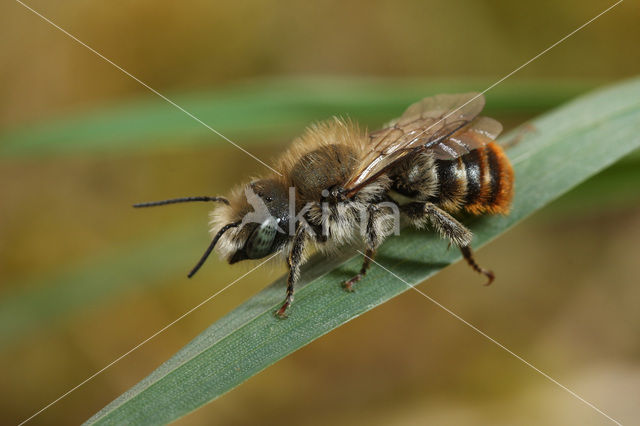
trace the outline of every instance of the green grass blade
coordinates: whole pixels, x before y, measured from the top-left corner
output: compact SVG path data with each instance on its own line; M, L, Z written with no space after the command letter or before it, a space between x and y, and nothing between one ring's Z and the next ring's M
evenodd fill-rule
M636 150L610 167L584 182L557 201L546 210L546 215L554 220L576 214L588 214L600 211L622 210L640 204L640 191L638 191L638 182L640 182L640 151Z
M435 93L471 91L486 86L487 82L395 79L305 78L258 80L222 90L192 94L167 94L177 103L214 128L242 145L289 135L305 126L311 121L323 119L335 114L348 115L364 122L378 125L401 112L406 106L422 96ZM115 153L175 146L187 147L228 143L200 124L163 100L149 94L140 100L133 100L90 112L40 123L30 123L0 133L0 156L5 158L111 152ZM536 81L504 84L491 92L489 111L495 115L505 112L512 114L535 114L549 109L594 87L593 83Z
M144 424L169 422L182 416L225 393L268 366L324 334L408 289L406 285L379 267L374 266L355 294L345 293L339 284L358 270L362 259L356 255L343 262L314 259L305 270L303 284L297 289L296 300L286 320L277 320L273 313L283 298L284 284L280 279L210 327L145 379L97 413L87 423L106 424ZM509 152L515 168L517 190L511 215L504 217L482 217L470 224L475 234L474 246L479 247L594 174L610 165L640 145L640 79L635 79L578 99L534 121L535 130ZM389 239L379 251L378 261L408 282L415 284L436 273L445 266L460 258L456 250L446 251L447 243L426 232L404 232L401 236Z

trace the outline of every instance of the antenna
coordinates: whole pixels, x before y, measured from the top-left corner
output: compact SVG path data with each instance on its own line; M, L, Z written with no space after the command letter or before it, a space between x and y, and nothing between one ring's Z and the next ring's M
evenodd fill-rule
M222 202L229 205L229 201L223 197L196 196L192 197L186 197L164 200L151 202L139 203L133 205L134 208L150 207L157 206L172 204L188 202Z

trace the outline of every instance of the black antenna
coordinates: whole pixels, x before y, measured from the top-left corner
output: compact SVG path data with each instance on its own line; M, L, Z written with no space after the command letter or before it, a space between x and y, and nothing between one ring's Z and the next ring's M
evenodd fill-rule
M218 233L215 236L205 252L194 268L191 271L188 275L188 278L191 278L201 267L205 262L214 248L216 244L220 238L225 232L231 228L239 226L241 222L239 221L234 223L230 223L222 227Z
M180 203L189 202L222 202L229 205L229 201L223 197L196 196L192 197L185 197L165 200L152 202L138 203L133 205L134 208L150 207L163 205Z

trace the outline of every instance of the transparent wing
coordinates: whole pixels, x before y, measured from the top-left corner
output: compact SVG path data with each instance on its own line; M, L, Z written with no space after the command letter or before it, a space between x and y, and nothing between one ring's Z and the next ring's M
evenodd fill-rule
M399 160L416 149L431 150L438 159L450 159L459 157L487 143L487 140L493 139L503 130L500 123L488 117L477 117L485 105L484 97L477 93L453 94L444 94L426 98L412 105L397 119L389 123L387 127L369 134L371 149L365 156L360 166L344 187L352 194L372 180L378 177Z
M449 136L427 148L433 152L436 159L441 159L445 160L458 158L482 146L495 139L502 132L502 125L497 121L488 117L478 117Z

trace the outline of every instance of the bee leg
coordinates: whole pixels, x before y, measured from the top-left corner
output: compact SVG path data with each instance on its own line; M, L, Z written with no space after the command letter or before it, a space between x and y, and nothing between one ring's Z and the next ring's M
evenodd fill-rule
M486 276L488 280L485 284L486 287L491 284L494 280L495 276L493 272L489 270L483 268L478 265L473 257L473 253L470 246L461 246L460 249L463 256L466 261L471 267L473 269L477 272L482 274Z
M287 318L286 311L294 300L294 285L298 280L300 273L300 269L302 262L302 257L307 234L304 228L300 227L296 232L288 258L288 262L289 272L287 282L286 296L284 301L280 308L275 313L276 316L282 319Z
M379 225L376 223L381 219L380 210L375 204L371 204L367 209L368 215L366 229L364 234L366 247L364 260L359 273L343 283L342 286L346 291L353 292L354 290L353 286L365 276L371 264L373 257L375 256L376 250L382 241L383 237L380 232L378 232Z
M412 224L418 228L423 228L429 223L442 237L448 239L451 244L460 247L469 245L472 239L472 233L463 225L448 213L431 203L425 202L413 202L402 206L402 210L408 217Z
M363 263L359 273L343 283L343 288L347 291L352 293L355 289L352 287L363 278L366 274L371 264L372 259L375 255L375 249L367 248L365 252L365 255Z
M439 232L441 236L448 239L450 243L459 247L463 256L467 262L475 271L484 275L488 278L487 286L494 280L494 274L489 270L484 269L478 265L473 257L473 253L470 246L472 235L468 229L453 217L443 210L431 203L420 203L414 202L403 206L405 212L414 225L421 228L427 221Z

